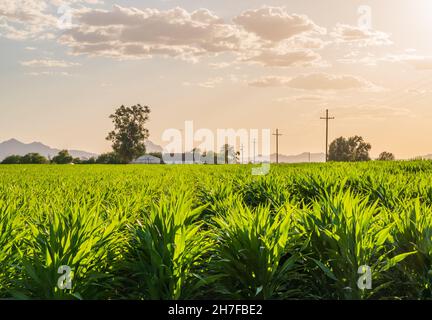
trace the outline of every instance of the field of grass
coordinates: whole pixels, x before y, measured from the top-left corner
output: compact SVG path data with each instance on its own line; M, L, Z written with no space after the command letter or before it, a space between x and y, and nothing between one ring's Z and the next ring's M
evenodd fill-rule
M273 165L268 176L251 176L251 166L227 165L129 166L0 166L0 298L31 299L431 299L432 278L432 161L388 163ZM372 289L361 290L357 285L359 277L358 270L361 265L370 265L372 272ZM69 266L73 273L71 290L58 289L59 266Z

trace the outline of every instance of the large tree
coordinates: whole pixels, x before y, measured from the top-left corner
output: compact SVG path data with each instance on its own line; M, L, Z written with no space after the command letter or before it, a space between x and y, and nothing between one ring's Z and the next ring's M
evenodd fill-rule
M239 152L236 152L233 146L226 144L224 144L221 148L221 153L223 156L225 164L229 164L236 163L238 162L238 158L240 154Z
M113 152L108 153L102 154L94 161L98 164L121 164L122 162L117 153Z
M61 150L54 158L53 156L52 162L56 164L68 164L72 163L74 159L73 158L69 153L67 150Z
M7 157L2 161L2 164L20 164L22 160L22 157L18 155L11 155Z
M150 110L149 106L142 106L139 104L131 107L122 106L115 111L115 113L110 116L114 124L115 129L109 133L106 139L113 142L112 147L114 151L124 163L128 163L142 155L144 155L146 150L145 145L145 141L149 136L149 131L144 127L149 118Z
M48 160L43 156L38 153L30 153L28 154L27 154L21 158L21 164L47 164L48 162Z
M361 136L355 136L347 138L341 137L336 139L330 144L329 151L329 161L366 161L370 160L369 153L371 146L370 144L365 142Z
M13 155L9 156L0 163L5 164L47 164L49 161L43 156L38 153L29 153L23 156L15 155Z
M379 156L377 160L382 161L391 161L395 160L395 157L393 153L388 152L384 151L385 152L382 152Z

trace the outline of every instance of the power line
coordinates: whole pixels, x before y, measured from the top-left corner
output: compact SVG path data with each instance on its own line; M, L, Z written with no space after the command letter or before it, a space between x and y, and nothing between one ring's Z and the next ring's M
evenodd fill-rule
M276 161L277 165L279 163L278 159L279 149L279 136L282 136L282 134L279 134L279 130L277 129L276 128L276 133L272 135L276 136Z
M326 109L326 117L322 117L319 119L326 120L326 141L325 154L326 152L325 158L326 163L328 160L328 126L329 120L332 120L336 118L332 117L329 117L328 109Z

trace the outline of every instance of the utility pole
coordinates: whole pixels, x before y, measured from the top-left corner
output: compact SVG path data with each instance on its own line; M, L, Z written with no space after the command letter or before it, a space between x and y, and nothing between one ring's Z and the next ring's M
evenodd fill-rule
M326 109L326 117L322 117L319 119L326 120L326 153L325 160L327 163L328 159L328 126L329 120L332 120L336 118L332 117L329 117L328 109Z
M244 147L242 143L241 145L241 149L240 147L241 153L241 164L244 164Z
M276 161L277 165L279 162L278 158L279 150L279 136L282 136L282 134L279 134L279 130L277 129L276 128L276 133L272 135L276 136Z

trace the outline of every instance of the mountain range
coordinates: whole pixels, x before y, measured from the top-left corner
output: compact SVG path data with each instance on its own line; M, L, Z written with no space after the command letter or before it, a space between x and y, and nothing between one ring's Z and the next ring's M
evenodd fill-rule
M48 158L57 155L60 149L50 147L40 142L24 143L16 139L11 139L0 143L0 161L11 155L20 155L22 156L29 153L38 153ZM325 162L325 153L311 153L305 152L297 155L287 155L279 154L279 162L284 163L318 162ZM84 159L83 158L97 157L99 154L80 150L68 150L73 157ZM157 152L162 152L163 148L149 140L146 143L146 148L148 153ZM271 154L271 162L276 162L276 154ZM424 159L432 159L432 154L431 154L420 157Z
M432 160L432 154L428 154L428 155L417 157L425 160Z
M11 139L0 143L0 161L8 156L13 155L18 155L23 156L29 153L38 153L48 158L53 157L59 153L60 149L50 147L40 142L24 143L16 139ZM97 157L98 154L90 152L79 150L68 150L71 155L75 158L87 159L93 157ZM146 144L147 152L162 152L163 148L161 146L157 145L150 141L147 141Z
M281 163L297 163L318 162L325 162L325 154L323 153L313 153L306 152L296 155L287 155L279 154L278 159L280 164ZM270 157L272 163L276 162L276 154L272 154Z
M40 142L24 143L16 139L11 139L0 143L0 161L11 155L18 155L22 156L29 153L38 153L46 157L53 157L59 153L60 149L53 148ZM288 163L309 162L309 153L303 153L298 155L279 155L279 163ZM73 157L84 159L82 158L98 157L98 154L80 150L68 150ZM164 148L148 140L146 143L146 148L148 153L155 152L162 152ZM325 157L323 153L312 153L310 156L310 162L323 162ZM276 161L276 155L272 153L271 158L272 163Z
M13 155L18 155L23 156L29 153L38 153L46 157L53 157L59 153L60 149L52 148L39 142L24 143L15 139L11 139L0 143L0 160L2 160L8 156ZM68 150L71 155L76 158L85 158L96 157L97 154L89 152L78 150Z

